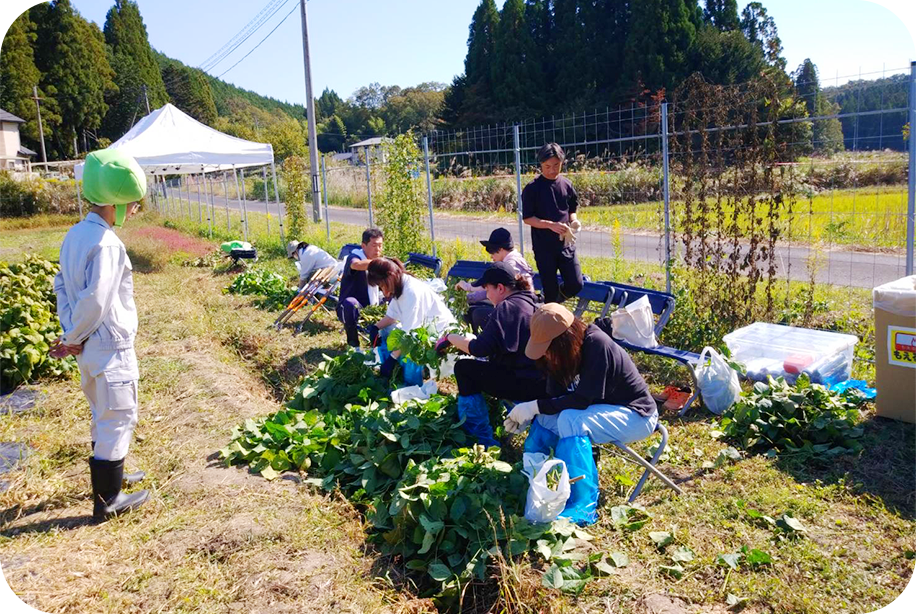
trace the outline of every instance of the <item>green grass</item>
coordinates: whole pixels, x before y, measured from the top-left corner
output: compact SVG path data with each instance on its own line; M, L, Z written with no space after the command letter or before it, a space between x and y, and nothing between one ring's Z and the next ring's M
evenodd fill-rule
M820 243L868 249L903 249L905 245L907 197L906 189L879 186L854 190L840 190L823 193L796 201L790 216L787 211L782 213L782 241L810 244ZM610 231L616 222L625 230L642 232L661 233L664 229L663 202L650 202L597 207L584 207L579 209L578 216L587 229ZM517 220L516 214L512 211L490 212L448 210L437 210L439 214L498 221ZM682 230L683 202L673 201L672 206L672 227L675 232ZM738 223L741 233L747 233L747 217L743 212L739 217ZM710 213L708 228L714 231L716 224L714 216ZM757 206L756 214L765 217L767 207ZM724 212L726 221L732 213L732 209L726 207Z
M207 459L229 440L232 427L246 418L273 412L323 353L334 354L344 343L334 316L320 315L305 335L271 330L275 314L254 308L252 298L221 294L232 277L167 261L160 272L134 275L140 318L141 420L128 464L148 470L155 497L143 510L112 523L92 527L77 520L88 511L88 409L75 380L41 382L48 395L31 414L0 417L0 441L26 441L35 449L24 470L11 473L12 489L0 495L0 552L7 581L28 603L45 611L134 611L215 612L258 609L268 603L277 610L426 612L430 603L414 598L399 581L400 561L382 558L365 544L365 527L354 509L335 495L322 496L287 479L269 482ZM631 533L612 528L609 507L622 504L641 470L614 454L603 454L600 464L602 494L600 522L590 529L593 553L627 553L631 563L613 575L591 582L577 599L540 586L541 559L523 557L493 574L499 578L468 590L494 611L643 612L642 598L655 593L673 595L696 608L724 612L729 593L744 598L748 612L803 613L874 610L893 601L911 577L916 543L915 427L877 418L869 408L863 416L865 453L828 464L746 456L713 468L703 467L727 445L714 437L715 420L698 409L684 420L664 415L671 439L661 469L678 480L686 493L678 498L652 478L638 500L653 517L644 528ZM856 327L869 318L867 292L817 287L818 316L837 326ZM636 263L586 259L584 270L642 284L664 285L659 269ZM261 265L291 275L293 268L280 249L279 238L268 240L255 217L250 220L256 241L263 244ZM718 555L737 552L744 545L770 554L773 565L731 571L716 562ZM805 537L784 540L746 510L775 517L790 512L808 528ZM55 250L62 236L43 229L14 233L20 249ZM660 569L679 545L697 553L680 580L666 575ZM660 387L677 368L650 359L639 368ZM441 244L448 257L480 257L477 244ZM647 535L652 531L669 531L676 541L661 552ZM128 243L134 230L163 221L148 213L122 231ZM355 229L334 226L332 241L349 241ZM308 236L323 239L324 226L310 225ZM644 452L649 441L633 445Z

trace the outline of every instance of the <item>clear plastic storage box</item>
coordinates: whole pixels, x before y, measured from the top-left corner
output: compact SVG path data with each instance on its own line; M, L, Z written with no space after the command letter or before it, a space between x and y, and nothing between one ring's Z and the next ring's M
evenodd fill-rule
M748 378L757 381L765 381L768 375L775 377L784 376L787 381L794 382L801 373L806 373L814 383L829 385L849 379L852 365L854 347L858 341L857 336L758 322L725 335L724 340L732 355L733 360L746 366Z

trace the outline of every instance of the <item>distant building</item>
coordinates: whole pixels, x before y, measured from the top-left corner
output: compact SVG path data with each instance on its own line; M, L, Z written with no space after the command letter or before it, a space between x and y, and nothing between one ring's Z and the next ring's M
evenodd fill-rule
M23 146L20 141L19 126L26 121L0 108L0 169L21 170L30 170L31 164L31 158L37 155L35 152Z
M351 145L350 149L352 156L349 161L354 165L365 165L366 156L369 155L371 163L384 163L387 157L383 144L388 143L394 140L387 137L374 137Z

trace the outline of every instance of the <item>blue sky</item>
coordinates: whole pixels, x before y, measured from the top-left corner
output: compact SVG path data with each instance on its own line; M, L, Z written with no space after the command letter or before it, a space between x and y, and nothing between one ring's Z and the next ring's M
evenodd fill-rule
M424 81L448 82L462 71L469 23L479 0L310 0L308 4L313 74L316 96L327 86L345 98L362 85L377 82L387 85L411 86ZM819 68L824 86L843 82L861 73L869 78L907 67L916 56L915 41L899 17L883 6L867 0L761 0L771 15L775 18L790 70L809 56ZM138 0L152 43L155 48L194 67L216 52L266 6L269 0ZM290 102L304 102L301 24L297 8L266 42L222 78L234 84ZM210 72L217 75L231 67L292 9L298 0L291 0L243 46ZM83 16L102 25L112 0L71 0Z

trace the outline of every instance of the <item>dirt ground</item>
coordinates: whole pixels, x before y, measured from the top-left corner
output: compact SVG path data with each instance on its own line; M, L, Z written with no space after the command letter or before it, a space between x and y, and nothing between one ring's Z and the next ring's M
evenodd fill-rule
M359 511L339 495L319 493L291 473L272 482L219 462L216 452L231 440L233 428L246 419L278 410L301 376L326 354L342 350L345 339L332 315L323 315L302 336L269 328L276 314L256 309L250 299L222 293L232 277L150 258L150 272L134 274L140 321L137 352L141 369L141 416L127 466L146 470L151 499L141 510L101 525L92 524L89 479L89 410L76 379L40 383L34 409L0 417L0 442L27 443L31 452L23 467L3 476L10 486L0 494L0 565L11 588L28 604L48 613L83 612L265 612L427 612L435 608L404 583L396 562L380 556L366 541L367 527ZM634 466L610 455L601 459L602 514L593 528L595 551L628 553L631 563L616 574L590 583L581 596L568 596L541 587L538 561L522 560L487 585L470 589L465 611L524 612L726 613L729 594L743 599L743 612L869 612L891 602L911 579L915 547L914 429L866 417L866 453L823 468L753 457L712 469L701 468L726 446L710 436L709 416L694 414L683 421L664 415L672 440L661 468L678 481L686 494L676 498L656 480L650 480L639 500L652 515L651 525L635 534L618 531L610 524L608 507L624 502L627 484L640 476ZM661 572L671 559L648 538L647 531L667 531L697 554L682 579ZM775 541L772 532L746 516L746 507L776 517L789 511L809 528L806 537L791 541ZM774 565L731 572L716 562L718 554L738 551L744 545L769 551ZM43 230L6 233L4 244L49 254L63 232ZM507 598L506 586L523 599Z

